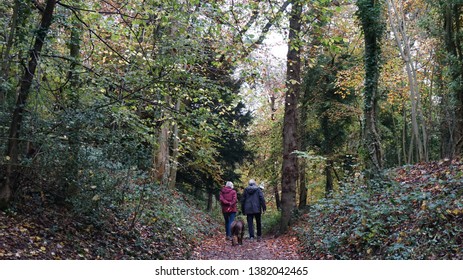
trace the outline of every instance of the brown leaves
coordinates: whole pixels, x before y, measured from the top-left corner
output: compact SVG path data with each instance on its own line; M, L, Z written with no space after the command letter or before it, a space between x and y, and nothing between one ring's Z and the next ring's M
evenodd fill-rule
M184 259L190 245L181 246L187 242L182 235L170 236L170 241L164 237L158 238L150 232L150 227L139 225L132 231L128 231L126 221L120 220L115 217L102 222L103 226L97 228L91 224L85 224L85 220L61 209L49 207L51 208L37 215L33 215L32 209L21 214L0 212L0 259L44 259L48 260L71 259L154 259L162 258Z
M463 163L458 160L453 160L446 159L434 162L415 164L417 165L403 167L395 169L396 176L394 180L403 184L408 184L417 187L421 187L426 191L430 191L433 193L437 193L442 191L447 186L461 183L463 179Z
M273 238L271 237L263 238L260 242L256 240L251 241L246 238L243 241L243 245L236 246L232 246L231 241L225 240L224 234L217 232L215 236L204 240L194 251L192 257L193 259L222 260L281 260L300 259L298 251L300 247L298 239L293 234L288 234Z

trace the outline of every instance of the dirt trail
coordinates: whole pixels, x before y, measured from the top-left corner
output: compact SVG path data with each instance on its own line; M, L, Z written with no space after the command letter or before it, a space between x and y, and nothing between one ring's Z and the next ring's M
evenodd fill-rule
M259 243L256 239L252 241L246 238L243 241L243 245L232 246L232 242L225 239L221 234L204 240L201 247L196 248L192 255L192 258L198 260L295 260L300 259L300 255L298 253L298 249L300 248L298 239L293 235L288 234L277 237L264 237Z

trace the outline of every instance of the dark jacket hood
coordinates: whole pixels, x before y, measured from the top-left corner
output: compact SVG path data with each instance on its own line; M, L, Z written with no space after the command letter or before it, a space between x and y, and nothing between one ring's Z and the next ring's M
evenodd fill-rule
M249 185L246 189L246 191L250 194L251 194L255 193L258 189L257 185L256 184L253 184Z

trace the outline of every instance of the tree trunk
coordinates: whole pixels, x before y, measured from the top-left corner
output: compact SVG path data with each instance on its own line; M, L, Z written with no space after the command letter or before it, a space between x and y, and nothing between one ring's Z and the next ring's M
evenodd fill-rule
M447 3L443 3L443 12L442 10L444 21L444 39L446 50L449 56L454 58L457 60L450 62L449 67L452 81L461 81L463 78L463 56L460 37L461 29L461 10L462 4L445 2ZM462 153L463 146L463 86L459 83L454 83L449 87L452 97L456 104L453 109L454 113L445 117L453 117L450 121L451 125L446 133L448 143L451 145L445 156L451 158Z
M447 86L444 81L443 72L444 65L438 65L439 68L436 72L436 81L440 99L439 107L441 111L440 115L442 116L439 126L440 138L440 158L452 158L454 143L453 144L454 119L454 112L452 107L450 104L450 99L447 93L446 95Z
M405 107L405 103L402 110L403 121L402 136L402 153L404 161L407 161L408 164L409 162L407 160L407 143L406 145L407 135L408 134L407 131L408 131L407 126L407 116Z
M299 207L300 209L304 208L307 204L307 191L306 172L306 168L307 164L304 159L300 164L299 167L299 193Z
M300 55L300 43L299 36L301 29L301 20L302 6L299 1L293 1L292 4L289 22L290 29L289 32L287 62L287 67L286 88L283 130L283 152L282 175L281 216L280 231L285 232L288 228L291 222L291 217L296 205L296 187L298 175L297 156L293 153L297 148L297 97L299 93L301 80L300 75L300 68L301 64Z
M273 189L273 190L275 197L275 201L277 210L281 210L281 201L279 192L278 185L279 184L275 183Z
M307 184L306 180L307 164L307 159L303 159L298 163L299 175L299 209L304 208L307 204ZM299 135L300 135L299 139L300 143L299 146L299 150L303 151L307 151L308 146L305 128L305 124L307 123L308 116L307 112L308 108L305 106L305 102L302 102L300 113L299 125Z
M207 205L207 211L210 212L212 211L214 194L214 180L213 180L211 175L209 175L209 177L207 181L208 186L206 187L208 196Z
M299 122L300 126L299 127L299 136L300 134L299 140L300 144L299 145L299 150L303 151L307 151L308 145L308 141L306 135L306 124L308 120L308 115L307 111L310 109L305 105L308 103L303 101L299 110L300 115ZM307 204L307 185L306 178L307 160L303 158L303 160L299 162L299 209L304 208ZM304 96L306 94L304 90L303 93ZM302 99L307 99L303 96Z
M461 38L461 34L462 30L461 26L462 16L462 9L463 5L460 1L456 1L453 5L452 9L452 13L454 20L454 44L456 49L457 59L456 72L459 78L454 81L459 81L459 85L456 91L457 108L455 113L456 115L456 132L455 155L460 156L463 151L463 87L461 82L463 79L463 54Z
M382 159L383 153L382 154L380 135L377 126L378 104L379 97L378 86L380 67L380 44L382 33L381 9L380 7L381 3L375 0L357 0L358 10L365 39L365 53L364 57L365 69L365 84L364 117L365 121L363 134L365 147L367 154L367 174L369 178L378 176L383 167Z
M331 196L333 189L333 178L331 170L333 167L333 161L329 159L327 159L325 165L325 175L326 179L325 186L325 197L327 197L327 198Z
M66 105L65 104L67 110L77 110L80 106L80 99L78 91L79 89L79 78L77 69L80 59L80 50L82 25L74 16L74 21L72 26L69 47L69 54L72 61L68 73L68 79L70 82L69 96L65 99ZM68 175L67 182L63 191L63 197L65 198L76 194L78 190L79 163L80 144L81 140L80 136L81 124L80 118L76 118L75 121L70 124L69 135L69 141L70 155L66 162L66 166L65 170ZM76 1L75 6L80 5L80 1Z
M169 138L170 122L167 120L163 120L159 133L157 149L155 149L154 154L154 174L153 179L158 183L163 186L168 186L169 173L170 169L169 165ZM171 96L165 96L167 107L171 104ZM164 119L166 116L164 113L163 115Z
M179 148L179 134L178 123L175 123L173 129L173 145L172 149L171 166L169 180L169 188L173 189L175 186L178 166ZM177 100L177 102L175 108L176 112L179 112L180 108L180 100Z
M406 25L403 13L402 3L399 4L400 14L395 4L392 0L387 0L388 6L390 25L393 32L402 58L406 67L406 70L409 83L411 107L411 117L413 137L411 139L410 145L416 144L417 157L418 161L428 161L427 149L425 144L426 140L426 130L425 128L421 105L421 97L418 86L418 83L410 46L410 40L406 32ZM409 158L409 162L413 162L411 156ZM410 151L414 150L412 146L410 146Z
M56 0L47 0L45 9L43 13L40 25L35 40L34 46L30 53L30 60L22 78L15 108L13 112L12 119L9 130L9 134L8 145L6 153L6 157L9 161L7 167L6 173L3 184L0 187L0 208L6 208L11 197L11 191L15 184L14 180L19 157L19 144L20 130L22 123L23 116L28 99L31 87L34 77L40 55L45 39L47 33L51 24L53 16L53 12L56 5Z
M10 55L11 50L13 46L14 39L17 27L20 7L21 3L19 0L16 0L14 6L13 10L13 14L10 23L10 30L7 41L6 46L4 47L0 57L2 64L0 76L0 80L7 81L9 77L10 63L11 62ZM5 101L7 93L2 87L0 90L0 105L2 105Z

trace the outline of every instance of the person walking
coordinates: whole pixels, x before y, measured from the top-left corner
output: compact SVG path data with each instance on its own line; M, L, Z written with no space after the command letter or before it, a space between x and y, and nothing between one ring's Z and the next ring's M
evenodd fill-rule
M266 211L266 205L264 196L262 191L256 184L255 179L250 179L248 186L244 190L241 202L241 207L243 214L245 214L247 218L248 229L249 233L249 237L252 241L254 238L254 225L253 223L255 218L256 223L257 235L257 240L260 241L262 237L261 214Z
M232 182L227 181L225 186L221 189L219 198L221 203L222 211L224 217L226 237L227 240L231 240L232 236L231 235L231 225L235 218L237 210L237 194L235 190Z

